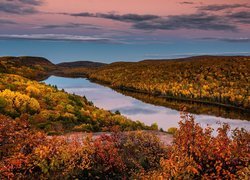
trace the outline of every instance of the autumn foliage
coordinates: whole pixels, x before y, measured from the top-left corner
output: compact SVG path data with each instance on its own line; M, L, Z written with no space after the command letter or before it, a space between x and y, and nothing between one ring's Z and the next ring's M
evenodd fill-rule
M143 136L157 140L151 143L156 145L157 152L164 151L164 147L158 139L152 135L143 132L133 133L134 140L130 137L124 134L103 135L95 139L87 136L86 139L80 140L79 138L71 139L56 137L49 137L44 133L32 129L25 120L20 119L16 120L11 119L5 116L0 116L0 130L1 134L0 139L1 148L0 171L0 179L14 179L19 178L23 179L28 178L42 178L47 179L52 177L56 179L64 178L69 179L74 177L83 178L93 178L102 177L106 179L111 178L121 178L129 176L131 172L142 170L145 163L140 158L156 159L159 160L162 154L155 154L150 150L143 152L141 156L131 154L131 159L127 159L126 143L130 146L139 143L139 145L135 147L144 151L148 146L147 138L144 139ZM156 164L160 165L158 161L150 163L149 161L146 169L155 168ZM134 168L132 169L132 164Z
M32 179L36 178L41 179L72 179L76 178L81 179L127 179L131 178L142 179L158 178L165 179L220 179L224 178L229 179L247 179L249 176L250 148L250 135L248 131L238 129L231 131L229 126L225 124L218 128L215 135L211 128L202 129L195 121L193 117L184 113L180 122L180 126L174 136L172 145L165 145L160 141L158 137L148 132L118 132L93 138L91 135L84 138L75 137L70 139L57 136L47 136L45 133L32 129L25 119L18 119L14 120L5 116L0 115L0 142L1 146L0 169L0 179Z
M165 145L158 136L147 130L156 130L158 125L147 126L143 123L131 121L118 113L113 113L97 108L84 97L70 94L51 86L24 78L18 75L37 77L40 73L46 75L46 71L56 68L44 59L40 59L38 64L32 65L33 59L7 57L0 60L0 179L250 179L250 132L243 129L231 130L228 124L223 124L215 132L210 126L204 129L196 123L194 117L186 113L182 113L178 129L173 130L173 144ZM100 68L96 74L94 69L88 72L90 77L109 83L113 86L133 89L152 94L159 94L167 96L199 100L227 105L238 106L244 109L249 109L249 57L225 57L219 60L213 57L199 57L195 59L168 61L156 61L145 61L137 63L116 63ZM81 132L91 132L106 131L106 134L95 137L91 135L86 136L69 138L65 135L58 136L56 135L74 131ZM7 74L5 73L15 73L20 75Z
M250 175L249 167L250 159L250 133L243 129L237 129L230 131L230 128L228 124L224 124L219 128L217 129L216 136L212 128L208 127L204 129L197 123L195 123L193 116L183 112L182 117L182 121L179 122L179 130L175 133L173 143L169 148L168 157L167 159L161 159L161 169L155 172L149 172L143 177L162 177L168 179L170 178L181 179L248 179Z
M103 131L111 131L114 127L118 127L122 130L154 129L154 126L150 127L140 122L135 122L130 120L124 116L100 109L96 107L84 97L76 96L78 95L69 94L53 86L49 86L39 82L30 80L17 75L9 74L0 74L0 113L11 117L15 119L25 115L32 126L45 131L51 134L55 134L72 131L90 132Z
M70 143L63 139L55 138L48 138L47 135L42 132L32 130L25 120L13 120L4 116L0 117L1 122L0 125L1 136L0 138L1 146L0 179L14 179L19 178L23 179L28 178L48 178L53 176L56 179L60 177L73 175L80 170L88 169L90 162L89 156L92 154L86 149L79 142L75 141Z
M191 100L199 102L199 101L218 105L227 105L244 108L250 110L250 57L234 57L212 56L201 56L199 57L195 57L173 60L148 60L137 62L119 62L104 66L92 71L86 72L90 78L110 85L115 88L146 93L150 94L159 95L172 98L189 101Z
M48 77L48 73L50 70L50 72L56 69L57 67L47 59L40 57L27 57L29 56L17 57L8 56L4 57L0 57L0 73L5 73L21 75L22 76L28 78L40 80L45 78Z

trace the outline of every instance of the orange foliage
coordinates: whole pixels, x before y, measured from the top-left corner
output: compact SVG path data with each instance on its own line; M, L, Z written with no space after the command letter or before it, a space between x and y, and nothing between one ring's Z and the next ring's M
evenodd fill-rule
M76 178L81 179L92 179L96 178L107 179L124 179L128 178L145 179L205 179L246 179L249 177L250 147L250 133L242 129L236 129L229 135L230 130L229 126L225 124L217 130L217 135L214 135L211 128L202 129L199 124L195 123L194 118L185 113L181 115L183 120L179 123L180 127L174 135L174 140L172 145L167 146L161 143L158 137L148 132L119 132L108 135L103 135L97 138L87 137L83 140L76 137L75 139L68 139L60 137L49 137L45 134L36 130L31 129L26 120L25 116L15 120L9 118L5 116L0 116L0 141L1 147L0 156L0 179L47 179L52 177L55 179L72 179Z
M210 104L225 105L230 105L250 110L250 98L249 94L250 84L250 57L233 57L211 56L200 56L181 59L169 60L148 60L137 62L117 62L86 72L89 78L95 80L108 84L112 87L124 90L134 91L184 100L202 101Z
M143 176L147 177L149 176L180 179L230 179L245 178L249 177L250 147L250 133L241 128L241 130L237 129L232 131L232 137L229 136L230 130L229 125L225 124L221 127L217 129L217 136L212 135L213 130L209 127L203 130L199 124L195 123L193 116L184 113L182 116L182 120L179 124L180 128L174 136L174 140L173 145L169 147L169 158L161 160L161 170L150 172Z

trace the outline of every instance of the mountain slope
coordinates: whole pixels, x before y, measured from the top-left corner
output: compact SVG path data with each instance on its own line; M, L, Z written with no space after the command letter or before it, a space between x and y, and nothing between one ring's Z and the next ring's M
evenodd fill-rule
M75 68L82 67L89 68L93 68L100 67L106 65L105 63L96 62L86 61L76 61L72 62L65 62L57 64L57 66L62 67Z
M104 66L88 73L88 77L91 79L100 81L106 83L115 88L152 94L160 96L171 97L184 100L202 101L208 103L213 103L217 105L226 105L238 107L250 110L250 57L238 56L233 57L221 56L200 56L196 57L168 60L146 60L139 62L119 62Z
M48 60L44 58L40 57L30 57L26 56L20 57L14 57L8 56L10 57L0 57L0 72L2 73L17 74L28 78L35 79L42 79L47 76L48 76L48 74L57 68L56 65L55 65Z
M55 87L46 85L45 84L30 80L17 75L9 74L1 74L0 75L0 114L9 116L13 118L24 118L28 120L30 124L37 128L42 129L46 132L55 133L69 131L111 131L113 127L122 130L124 130L153 129L139 122L135 122L117 114L97 108L84 97L66 93L66 92L59 90Z

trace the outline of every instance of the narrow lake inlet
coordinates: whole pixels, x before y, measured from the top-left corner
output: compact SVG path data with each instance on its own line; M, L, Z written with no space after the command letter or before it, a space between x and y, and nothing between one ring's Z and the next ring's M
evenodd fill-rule
M93 102L95 106L114 112L118 110L123 115L135 121L138 120L145 123L145 124L150 125L153 123L157 123L159 127L165 130L171 127L178 127L178 123L180 120L180 112L173 109L147 103L129 96L119 93L109 88L89 81L89 80L82 78L68 78L52 76L43 82L47 84L56 85L59 89L63 89L67 92L76 94L81 96L85 96L88 100ZM196 122L200 123L203 128L209 125L214 128L220 127L220 123L227 123L233 128L244 128L250 131L250 121L245 120L241 120L232 118L232 119L213 116L207 115L195 115Z

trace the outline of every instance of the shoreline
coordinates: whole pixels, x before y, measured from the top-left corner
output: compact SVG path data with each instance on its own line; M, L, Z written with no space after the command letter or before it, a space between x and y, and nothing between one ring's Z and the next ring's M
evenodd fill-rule
M243 111L247 113L250 113L250 110L245 108L240 107L228 104L203 100L186 98L180 97L169 96L159 93L154 93L146 91L140 90L134 88L122 86L113 86L109 83L111 82L104 81L89 77L88 73L83 73L76 75L77 74L72 75L68 75L63 73L60 71L55 71L50 73L49 72L49 76L53 76L52 75L61 77L76 78L84 78L88 79L91 82L96 83L101 85L106 86L114 90L120 90L124 91L137 93L151 95L155 97L168 99L180 101L195 103L200 103L206 105L216 106L221 107L234 109Z
M119 92L120 91L142 94L149 95L158 98L160 98L168 100L174 100L182 102L193 103L198 103L202 105L225 108L234 111L242 111L242 113L245 113L250 114L250 110L245 108L239 107L233 105L220 103L218 102L214 102L203 100L186 98L170 96L164 95L160 93L154 93L136 89L134 88L122 86L113 86L109 83L111 82L102 81L94 78L90 78L88 72L82 72L75 74L68 74L64 73L62 69L56 70L48 73L48 74L47 78L53 75L54 76L69 78L85 78L91 82L99 84L106 87L110 88Z
M164 95L160 93L152 93L147 91L139 90L134 88L122 86L111 86L109 82L102 81L97 79L95 79L89 78L86 74L85 79L86 77L89 81L102 85L107 86L112 89L117 90L121 90L129 92L139 93L144 94L151 95L155 97L164 98L173 100L189 102L200 103L206 105L217 106L226 108L230 108L239 110L243 111L247 113L250 113L250 110L245 108L239 107L233 105L220 103L218 102L213 102L204 100L185 98L177 97Z

